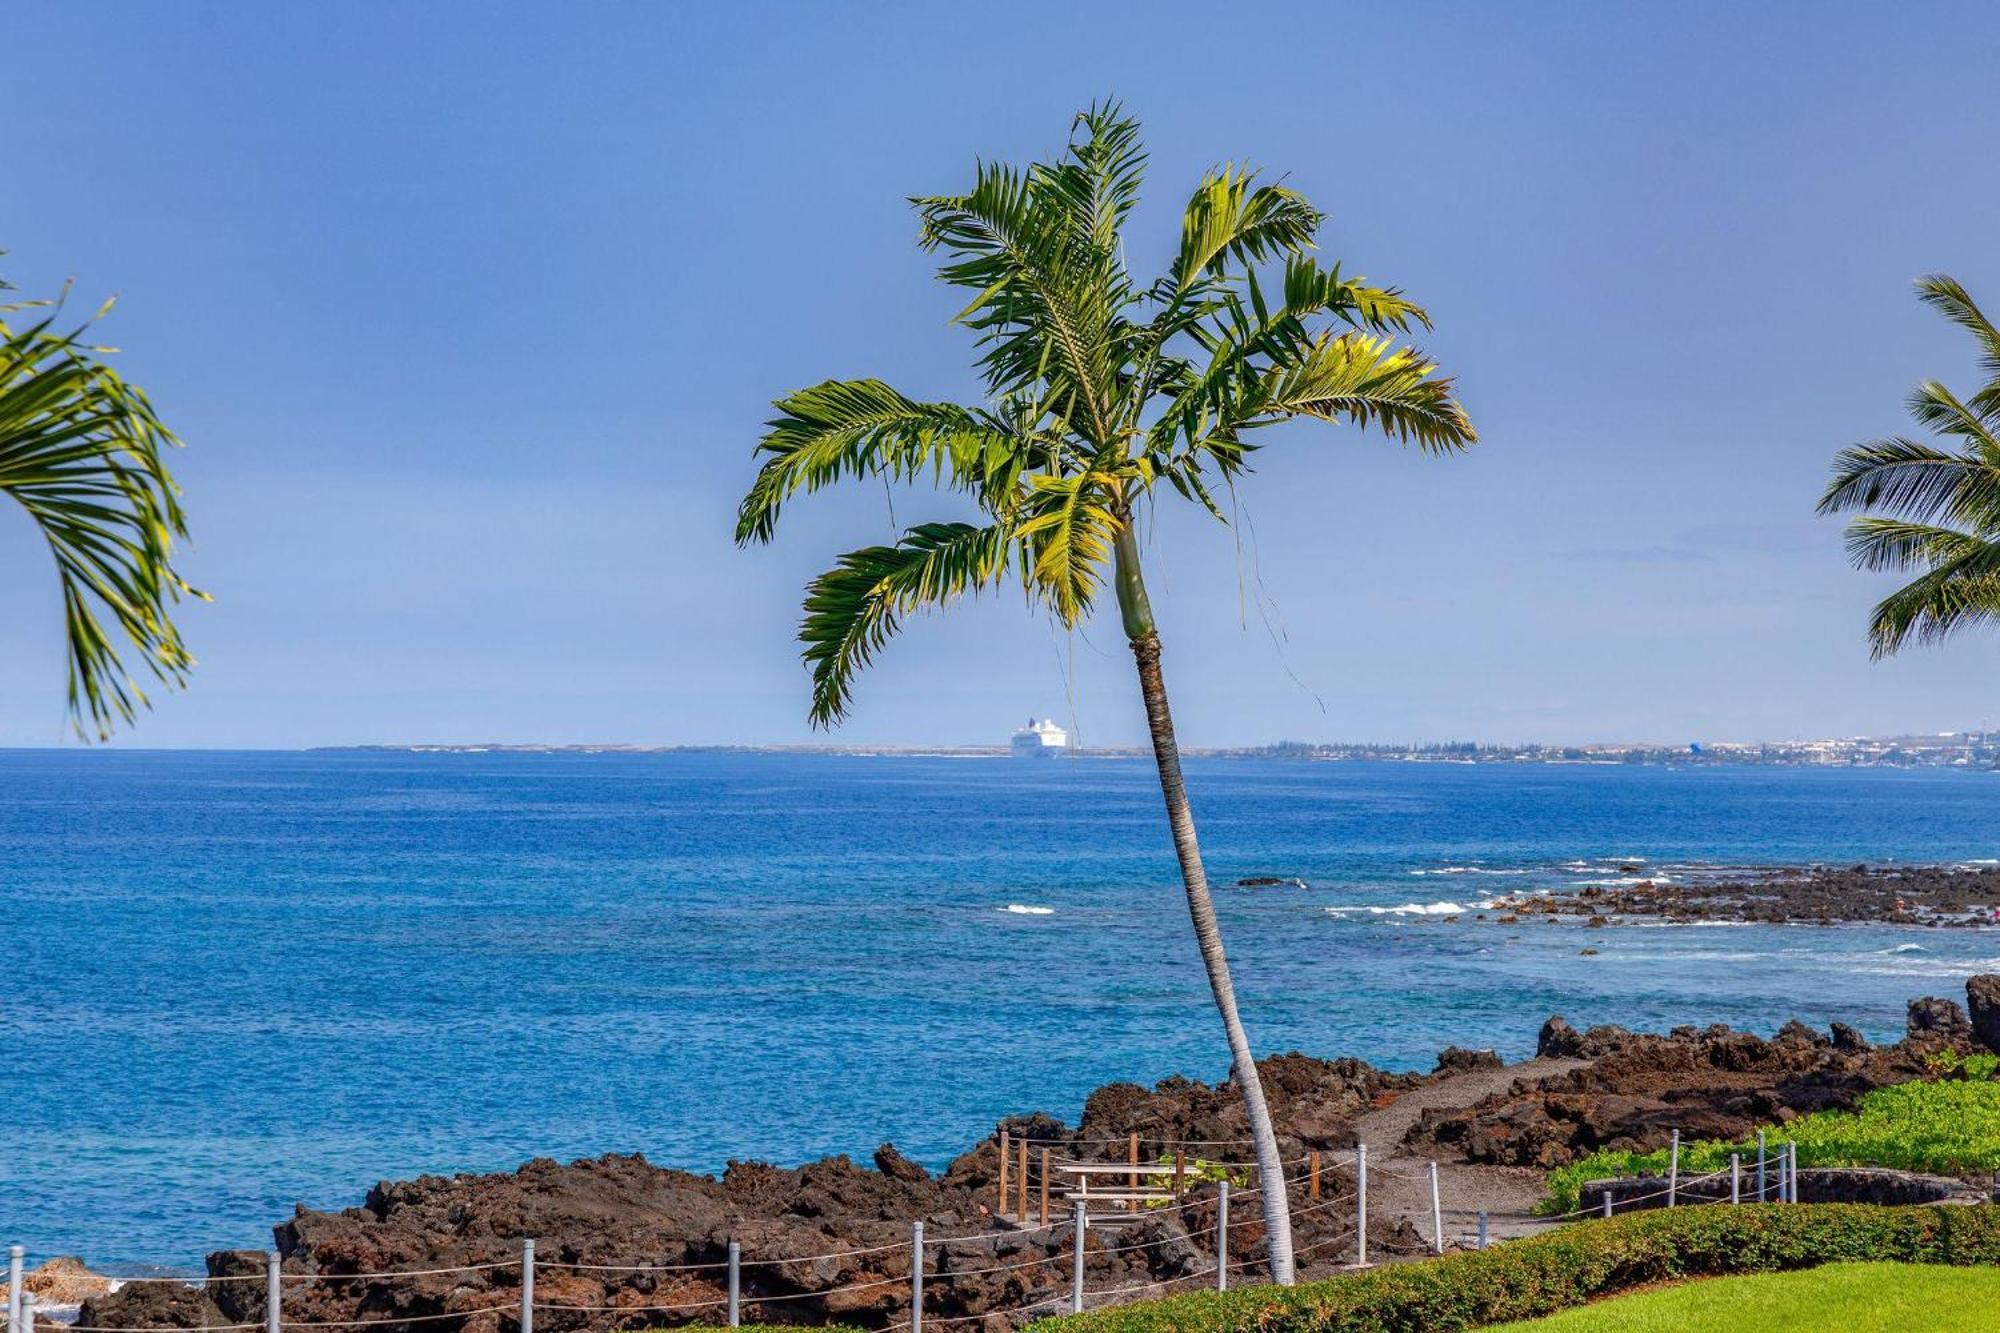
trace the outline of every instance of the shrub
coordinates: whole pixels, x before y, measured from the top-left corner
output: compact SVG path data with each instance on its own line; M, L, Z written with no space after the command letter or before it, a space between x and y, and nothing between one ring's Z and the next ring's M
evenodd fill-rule
M1834 1261L1895 1261L1962 1265L2000 1264L2000 1206L1887 1208L1869 1205L1826 1204L1694 1208L1632 1214L1607 1221L1586 1221L1479 1252L1390 1266L1287 1288L1252 1287L1226 1293L1200 1292L1038 1322L1029 1333L1444 1333L1539 1316L1638 1286L1679 1279L1807 1268Z
M1766 1131L1770 1146L1796 1141L1801 1166L1875 1166L1956 1174L2000 1169L2000 1082L1990 1081L1997 1056L1971 1056L1944 1072L1964 1076L1939 1082L1918 1081L1877 1089L1864 1095L1854 1111L1822 1111ZM1557 1214L1577 1209L1579 1187L1587 1181L1666 1171L1669 1154L1664 1148L1647 1154L1605 1149L1552 1172L1547 1179L1551 1197L1542 1205L1543 1211ZM1746 1165L1753 1161L1754 1145L1705 1140L1682 1145L1680 1164L1684 1178L1727 1168L1730 1152L1744 1152Z

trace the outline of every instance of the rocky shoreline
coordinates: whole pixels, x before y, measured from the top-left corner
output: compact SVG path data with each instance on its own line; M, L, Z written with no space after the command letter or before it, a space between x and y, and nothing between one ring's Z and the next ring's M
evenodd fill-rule
M359 1207L332 1212L301 1207L277 1228L288 1322L383 1321L386 1333L518 1333L519 1239L537 1238L537 1329L555 1333L721 1322L727 1243L741 1244L744 1322L892 1328L908 1318L911 1222L925 1221L927 1318L1003 1333L1029 1316L1066 1309L1073 1236L1065 1221L1039 1229L996 1215L999 1154L996 1132L934 1175L885 1144L866 1167L840 1156L793 1168L738 1161L716 1178L659 1167L634 1154L571 1162L531 1161L514 1172L379 1183ZM1875 1047L1842 1023L1823 1034L1794 1021L1769 1039L1719 1026L1653 1035L1600 1026L1580 1032L1557 1016L1542 1025L1536 1060L1509 1069L1489 1052L1447 1049L1431 1074L1391 1074L1355 1060L1282 1055L1259 1062L1287 1159L1348 1149L1364 1136L1386 1163L1437 1158L1451 1171L1454 1192L1481 1207L1514 1207L1523 1227L1542 1171L1604 1147L1659 1148L1674 1128L1691 1137L1739 1137L1760 1125L1855 1102L1872 1088L1926 1075L1926 1058L1944 1049L2000 1048L2000 976L1968 985L1969 1010L1947 999L1912 1000L1904 1039ZM1149 1089L1122 1082L1097 1089L1074 1127L1044 1112L1008 1119L996 1127L1063 1157L1124 1162L1128 1134L1140 1135L1150 1161L1163 1145L1242 1141L1248 1128L1235 1090L1172 1077ZM1214 1283L1215 1185L1192 1187L1186 1208L1148 1211L1124 1225L1086 1230L1086 1281L1091 1292L1158 1292ZM219 1251L207 1260L206 1287L151 1282L86 1295L78 1321L90 1327L194 1328L257 1323L264 1318L261 1252ZM1325 1275L1351 1260L1345 1209L1312 1208L1301 1180L1292 1194L1303 1275ZM1423 1216L1395 1202L1392 1168L1370 1219L1371 1259L1428 1252ZM1230 1258L1252 1268L1264 1240L1257 1209L1243 1198L1230 1217ZM1322 1184L1328 1198L1352 1190L1349 1169L1329 1164ZM1214 1154L1244 1161L1248 1149L1220 1146Z
M1715 922L1793 924L1873 923L1933 927L2000 927L2000 867L1940 866L1886 867L1780 867L1748 874L1677 880L1650 876L1637 864L1618 867L1624 882L1586 885L1570 892L1534 893L1493 899L1475 918L1509 924L1527 920L1569 920L1588 926L1611 926L1625 919L1662 920L1673 923Z

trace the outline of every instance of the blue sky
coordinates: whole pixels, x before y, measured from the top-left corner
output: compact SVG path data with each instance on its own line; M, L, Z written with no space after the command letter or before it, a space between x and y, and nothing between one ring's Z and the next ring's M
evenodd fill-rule
M2000 44L2000 10L1984 5L1008 6L1004 18L941 5L208 4L27 6L9 20L10 136L0 152L0 271L33 296L75 277L80 307L121 295L102 333L190 446L178 461L197 536L187 569L217 600L184 617L202 668L121 744L239 746L426 740L776 742L810 739L793 635L800 586L838 551L888 535L884 496L868 489L795 507L773 548L736 552L729 525L771 397L826 376L879 375L918 397L976 393L955 296L932 280L903 196L961 186L975 158L1048 155L1079 105L1114 94L1145 119L1153 168L1130 259L1156 264L1201 169L1237 157L1280 171L1331 215L1326 253L1423 301L1484 439L1470 457L1430 460L1347 428L1292 428L1261 455L1236 535L1194 514L1163 515L1149 550L1180 726L1191 745L1299 739L1749 739L1999 724L1991 635L1871 665L1862 626L1885 582L1845 567L1836 523L1811 514L1831 453L1849 441L1906 429L1901 396L1922 376L1970 382L1971 349L1909 295L1914 276L1944 269L2000 307L2000 90L1956 60ZM864 680L844 740L993 742L1031 711L1075 718L1087 742L1134 742L1144 729L1116 619L1067 637L1007 597L912 626ZM55 585L24 519L0 513L0 745L62 739ZM897 520L956 516L951 501L898 495Z

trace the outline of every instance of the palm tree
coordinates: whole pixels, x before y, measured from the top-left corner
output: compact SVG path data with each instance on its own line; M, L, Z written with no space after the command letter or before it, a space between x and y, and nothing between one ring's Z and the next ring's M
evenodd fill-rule
M811 722L830 727L848 712L853 679L907 616L1018 578L1030 602L1071 628L1087 617L1108 569L1134 657L1186 899L1253 1133L1273 1280L1293 1281L1289 1211L1275 1133L1237 1005L1184 786L1161 666L1160 639L1142 573L1137 517L1166 488L1223 519L1212 489L1242 474L1259 429L1302 416L1375 425L1432 453L1464 448L1476 434L1432 360L1393 338L1429 318L1401 293L1321 265L1310 253L1323 216L1296 191L1229 164L1204 175L1185 208L1178 251L1168 272L1143 287L1126 272L1121 230L1138 197L1145 159L1136 122L1109 104L1079 114L1060 160L1023 169L981 162L969 193L916 198L922 248L946 255L939 277L974 294L956 319L977 333L988 400L975 407L911 399L878 379L830 380L782 398L757 451L765 459L739 511L738 544L769 541L786 499L852 478L931 482L962 494L981 518L911 526L895 543L852 550L808 587L800 636L812 679Z
M1862 569L1924 571L1876 605L1868 632L1875 659L1891 655L1912 639L1937 642L1959 629L2000 615L2000 333L1957 280L1933 274L1917 281L1918 298L1974 336L1986 385L1964 401L1936 379L1923 382L1907 397L1908 410L1919 424L1945 438L1943 447L1898 436L1851 446L1836 456L1832 477L1817 507L1821 514L1873 509L1881 512L1856 519L1846 530L1847 553Z
M179 443L159 420L144 394L104 363L109 349L83 342L89 322L63 332L55 327L61 304L39 301L0 306L0 493L20 503L49 545L61 590L68 658L68 712L80 735L88 725L103 740L118 721L130 723L149 700L121 653L129 648L152 678L170 687L181 685L194 663L168 613L183 595L201 597L171 567L174 543L187 537L185 517L163 454ZM39 308L48 312L18 325L6 317Z

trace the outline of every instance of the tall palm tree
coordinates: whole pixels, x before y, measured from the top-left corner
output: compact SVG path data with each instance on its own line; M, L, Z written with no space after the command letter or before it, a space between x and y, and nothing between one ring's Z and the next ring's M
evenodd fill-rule
M68 661L68 712L80 735L88 728L103 740L117 722L131 722L149 700L124 655L128 650L151 678L171 687L181 685L194 663L168 613L183 595L201 597L171 567L174 544L188 535L177 488L164 462L165 451L179 443L159 420L145 395L105 364L106 348L83 342L89 323L59 331L60 303L37 301L0 306L0 494L19 503L48 544L61 590ZM47 312L18 321L8 318L38 308Z
M1838 454L1818 512L1879 511L1854 520L1845 531L1848 554L1858 567L1870 570L1920 570L1919 575L1881 601L1873 611L1868 634L1875 658L1888 657L1910 641L1937 642L1963 627L2000 617L2000 332L1957 281L1945 275L1930 275L1915 284L1920 299L1974 336L1986 384L1963 401L1936 379L1922 382L1906 400L1915 421L1943 438L1935 444L1895 436L1852 446Z
M1079 114L1061 159L1023 169L981 162L969 193L915 198L921 247L946 255L939 277L974 294L956 319L977 333L988 400L977 406L915 400L876 379L830 380L782 398L757 451L765 459L739 511L738 544L768 541L786 499L845 479L930 480L970 500L981 520L919 523L892 544L852 550L808 587L800 636L812 679L811 721L830 727L848 711L853 679L907 616L1018 578L1030 602L1071 628L1087 616L1108 570L1135 662L1186 899L1253 1133L1273 1280L1293 1281L1289 1211L1275 1133L1237 1004L1184 785L1161 667L1160 638L1143 579L1137 517L1166 487L1223 520L1211 488L1243 473L1258 429L1302 416L1376 426L1432 453L1464 448L1476 434L1432 360L1393 338L1429 318L1401 293L1321 265L1310 253L1323 216L1296 191L1229 164L1203 177L1185 208L1177 254L1167 273L1142 286L1126 272L1121 230L1138 197L1145 159L1136 122L1112 104Z

